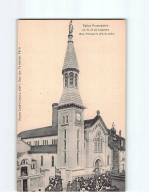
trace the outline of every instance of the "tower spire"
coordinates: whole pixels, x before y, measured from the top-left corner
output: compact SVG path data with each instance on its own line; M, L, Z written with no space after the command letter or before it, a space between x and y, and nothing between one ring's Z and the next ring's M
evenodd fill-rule
M78 78L79 74L79 68L75 51L73 40L72 41L73 35L73 30L72 19L69 23L69 27L68 40L66 52L65 56L64 63L62 71L63 77L63 92L59 103L59 107L62 106L71 105L80 106L81 108L85 108L83 105L80 95L79 90Z
M73 30L72 19L69 23L69 27L68 40L67 48L65 58L63 67L62 72L63 73L68 69L74 69L78 72L79 72L79 68L76 55L74 47L73 38Z

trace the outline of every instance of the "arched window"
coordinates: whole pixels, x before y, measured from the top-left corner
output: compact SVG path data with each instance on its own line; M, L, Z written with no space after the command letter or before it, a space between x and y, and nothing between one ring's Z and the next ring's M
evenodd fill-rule
M64 124L68 124L69 122L69 118L68 113L67 115L63 115L62 120L63 125Z
M74 74L72 72L69 74L70 80L70 86L74 86L73 85Z
M65 87L68 87L68 75L69 74L65 73L65 78L64 76L65 80Z
M102 152L103 148L103 139L101 137L100 142L100 152Z
M96 137L94 139L94 145L95 149L94 150L95 152L99 152L100 150L100 132L97 132Z
M97 132L97 151L100 151L100 132Z
M68 115L66 115L66 122L68 125Z
M54 156L52 156L52 167L54 167Z
M95 138L94 141L94 151L97 152L97 138Z
M31 169L35 169L35 163L32 163L31 165Z
M24 159L21 161L21 165L25 165L28 164L28 159Z
M78 76L79 75L75 74L75 87L77 87L78 83Z
M63 116L63 124L65 124L65 116Z

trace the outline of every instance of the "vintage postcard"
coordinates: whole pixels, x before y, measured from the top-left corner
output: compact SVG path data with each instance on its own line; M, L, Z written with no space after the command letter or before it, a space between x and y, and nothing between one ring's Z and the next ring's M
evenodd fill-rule
M17 190L30 192L41 191L72 192L125 191L125 168L126 164L125 155L125 94L126 88L125 84L126 70L126 20L80 20L62 19L60 20L18 20L17 76Z

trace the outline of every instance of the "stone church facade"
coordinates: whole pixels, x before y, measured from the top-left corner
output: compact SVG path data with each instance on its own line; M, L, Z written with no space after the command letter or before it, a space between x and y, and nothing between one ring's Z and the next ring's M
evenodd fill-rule
M60 176L62 179L64 187L68 181L72 181L75 177L82 176L86 176L103 173L110 171L117 174L125 171L125 139L121 135L121 131L117 136L114 124L111 129L108 129L101 116L99 110L93 119L84 120L84 115L85 107L82 101L79 91L79 68L73 42L73 29L72 22L70 22L69 27L68 43L64 63L62 70L63 82L63 92L59 103L52 104L52 126L45 127L31 130L24 131L18 134L18 138L28 145L28 151L25 144L20 150L17 151L18 156L17 161L17 169L21 171L22 156L26 154L25 159L29 158L29 161L36 162L32 167L36 166L37 173L32 171L31 176L25 176L27 180L28 190L30 187L30 177L34 178L34 176L39 175L39 178L44 177L43 182L43 186L46 187L48 178L51 177ZM24 175L18 175L17 178L19 191L23 191L23 180Z

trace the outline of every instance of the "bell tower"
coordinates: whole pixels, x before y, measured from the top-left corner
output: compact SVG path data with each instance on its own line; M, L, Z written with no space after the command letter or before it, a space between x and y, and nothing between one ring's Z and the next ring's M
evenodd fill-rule
M73 28L72 21L70 21L69 26L68 43L62 71L63 79L63 92L60 101L58 105L58 153L57 166L61 171L61 176L63 180L67 181L72 180L73 175L77 172L83 170L85 165L84 138L84 111L85 107L84 107L80 96L79 89L79 68L74 47L73 38Z

